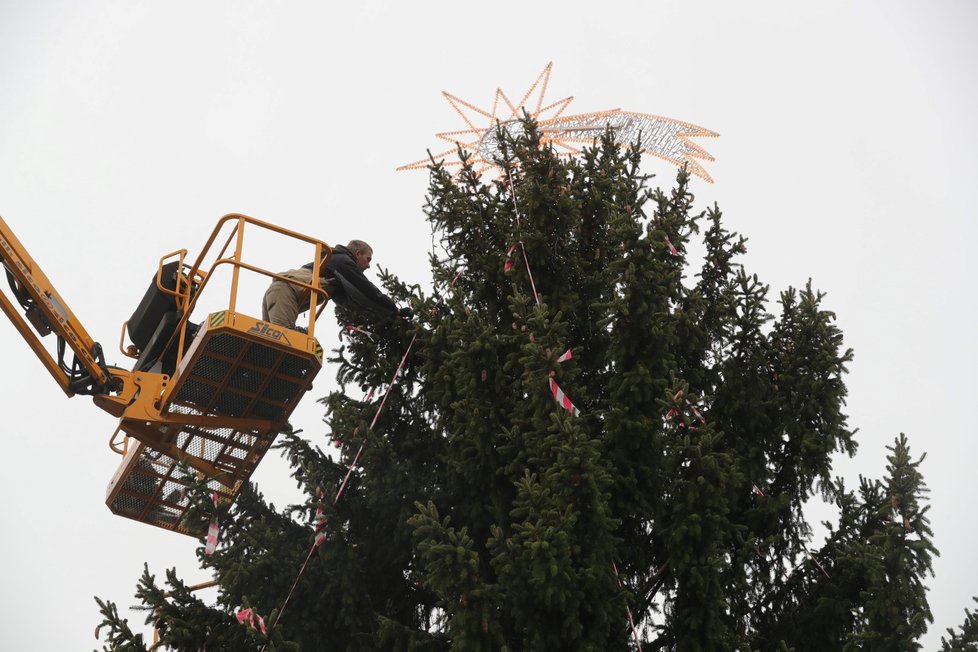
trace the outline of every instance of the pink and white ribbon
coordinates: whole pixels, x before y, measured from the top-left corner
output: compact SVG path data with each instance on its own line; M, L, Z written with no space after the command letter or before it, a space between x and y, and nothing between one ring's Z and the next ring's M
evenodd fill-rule
M334 499L334 504L339 501L344 491L350 477L355 467L364 448L364 443L361 443L361 445L353 460L349 466L346 474L343 479Z
M267 634L265 622L261 616L251 608L240 609L236 614L236 618L239 624L246 624L257 631L260 630L262 634Z
M511 174L509 169L507 169L507 177L509 184L511 196L513 203L516 220L517 232L521 239L520 214L518 204L516 200L516 193ZM536 304L539 306L541 303L535 284L523 241L520 239L519 244L521 248L525 264Z
M387 398L397 381L416 340L416 333L411 339L381 399L369 428L372 431L385 405ZM276 616L273 627L280 621L300 579L304 572L311 557L323 540L320 536L321 532L317 530L316 539L300 569ZM334 505L339 501L363 451L366 442L362 442L357 452L348 468L347 472L333 500ZM373 396L373 389L367 395L366 401L369 402ZM317 495L321 492L317 490Z
M317 508L316 514L314 520L315 535L314 548L318 548L326 539L325 527L328 520L324 513L321 504Z
M535 282L526 252L524 243L521 240L519 244L522 251L524 261L534 298L537 305L541 305L541 301L535 285Z
M634 620L630 607L626 604L626 612L629 624L631 628L633 636L635 640L638 652L642 652L641 642ZM619 589L622 590L623 586L615 562L612 560L612 567Z
M350 325L346 325L340 332L339 337L341 341L344 334L345 334L349 337L352 332L356 332L361 333L365 335L372 340L373 338L373 334L366 330L356 326Z
M815 557L811 552L807 552L809 557L816 565L819 569L827 578L831 579L829 575L825 569L819 561Z
M216 512L209 526L206 538L206 544L204 554L208 556L212 555L216 549L218 539L219 531L218 517ZM219 499L219 494L214 491L213 498L215 509L217 508Z
M377 422L386 402L388 396L390 392L396 384L406 361L407 360L417 336L416 333L412 338L407 348L386 389L369 427L369 430L372 431Z
M752 492L761 497L764 497L765 495L764 493L756 484L752 483Z
M565 353L558 357L557 362L560 363L564 362L572 358L572 349L569 348Z
M565 409L569 411L576 416L580 416L580 412L551 377L549 381L551 392L555 401Z

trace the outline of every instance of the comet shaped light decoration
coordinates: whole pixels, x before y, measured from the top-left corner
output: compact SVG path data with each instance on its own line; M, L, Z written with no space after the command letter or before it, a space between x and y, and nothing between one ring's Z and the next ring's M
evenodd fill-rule
M663 159L679 167L686 165L689 172L711 183L712 179L700 161L713 161L714 157L691 139L698 137L718 137L717 133L694 124L666 117L616 109L569 115L563 115L572 100L572 96L547 104L544 99L552 68L552 61L544 69L519 101L514 104L500 88L496 91L490 112L443 91L444 97L467 125L466 129L435 134L439 139L451 143L451 148L432 156L436 161L455 154L459 148L473 153L472 162L478 174L495 167L494 161L499 154L497 125L512 133L519 129L523 110L536 121L545 143L551 144L560 154L571 155L581 153L581 146L591 144L609 128L615 131L619 143L634 143L641 137L641 152ZM428 158L400 166L398 170L426 169L432 161ZM444 162L446 168L461 167L461 160Z

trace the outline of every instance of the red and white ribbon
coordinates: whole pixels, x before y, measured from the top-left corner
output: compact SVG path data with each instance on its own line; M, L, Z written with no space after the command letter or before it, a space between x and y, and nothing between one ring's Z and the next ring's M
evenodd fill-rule
M580 412L551 377L549 381L551 392L555 401L564 408L576 416L580 416Z
M236 614L236 618L239 624L247 624L253 629L260 630L262 634L267 634L265 622L261 616L251 608L239 610Z
M665 242L668 248L669 253L673 256L678 256L679 253L676 247L672 244L670 239L666 235Z
M512 257L512 253L516 250L517 245L513 245L507 250L505 263L504 264L504 272L508 273L513 268L514 264Z
M756 484L752 483L752 492L761 497L764 497L765 495L764 493Z
M665 418L670 419L675 417L680 416L681 413L679 409L675 407L671 407L665 414ZM683 394L683 390L681 389L676 392L672 398L673 402L677 403Z
M580 412L551 377L549 381L551 392L556 402L576 416L580 416ZM568 347L567 351L557 358L557 363L562 363L572 358L572 349Z
M219 531L218 517L216 512L209 526L206 538L206 544L204 554L208 556L212 555L216 549L218 539ZM214 492L213 499L215 511L218 505L219 497L218 492Z

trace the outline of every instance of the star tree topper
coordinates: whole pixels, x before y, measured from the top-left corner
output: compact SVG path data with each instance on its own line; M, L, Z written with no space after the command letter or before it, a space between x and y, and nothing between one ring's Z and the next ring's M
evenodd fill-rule
M581 152L580 145L590 145L609 127L615 131L619 143L634 143L641 135L641 152L666 160L679 167L686 165L689 172L711 183L713 179L699 161L715 161L713 156L690 139L697 137L718 137L717 133L694 124L666 117L616 109L571 115L563 115L574 96L544 105L544 97L553 65L552 61L543 70L518 103L514 104L500 88L496 90L491 111L487 111L446 92L441 93L469 128L463 130L437 133L437 137L452 144L451 148L434 155L435 161L453 155L460 148L473 153L472 162L478 174L497 166L492 162L499 153L497 126L514 131L520 129L519 121L524 110L537 122L545 143L552 144L560 154L573 155ZM426 158L401 166L397 170L426 169L432 161ZM461 167L461 160L444 162L445 167Z

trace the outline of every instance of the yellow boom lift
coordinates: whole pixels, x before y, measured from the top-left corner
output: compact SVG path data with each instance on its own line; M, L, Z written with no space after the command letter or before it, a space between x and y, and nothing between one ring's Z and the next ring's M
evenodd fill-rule
M191 263L184 249L162 256L151 284L131 317L123 325L119 351L136 362L130 370L106 364L102 346L92 339L4 220L0 217L0 259L9 283L10 296L0 287L0 307L68 397L91 394L96 405L120 420L108 444L123 460L108 485L106 503L113 513L169 530L199 536L182 519L189 507L188 485L202 479L225 500L234 501L321 368L324 353L314 335L316 319L329 297L320 287L297 282L248 263L242 256L246 235L256 231L303 243L314 263L313 280L332 255L327 243L244 215L231 214L221 218L197 258ZM308 333L278 326L236 311L236 297L241 274L258 274L305 288L309 297ZM202 298L220 308L194 321L194 308ZM229 294L220 295L221 283L210 283L217 271L230 272ZM47 334L56 336L50 345L41 341ZM65 348L70 348L74 358L68 363ZM127 334L131 344L122 348Z

